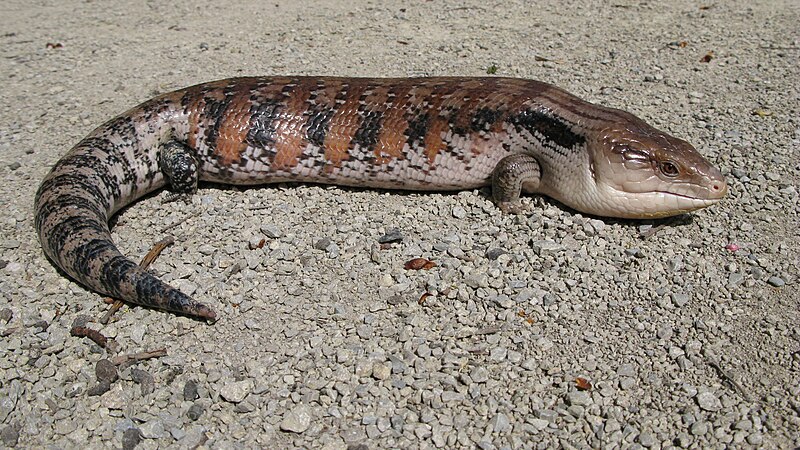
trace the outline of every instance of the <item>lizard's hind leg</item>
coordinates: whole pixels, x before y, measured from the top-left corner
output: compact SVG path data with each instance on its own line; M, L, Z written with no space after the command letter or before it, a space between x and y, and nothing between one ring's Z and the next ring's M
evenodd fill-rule
M164 144L159 156L159 165L162 172L168 180L171 192L163 199L165 203L180 199L187 201L197 190L199 175L199 165L193 150L186 145L174 140L172 140Z

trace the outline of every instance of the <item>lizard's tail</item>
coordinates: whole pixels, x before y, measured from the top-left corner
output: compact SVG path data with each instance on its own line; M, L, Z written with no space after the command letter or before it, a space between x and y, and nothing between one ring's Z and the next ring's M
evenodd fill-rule
M42 183L35 197L35 228L45 253L56 265L81 284L105 295L140 305L211 320L217 318L214 311L161 281L121 254L111 239L108 220L116 210L147 193L164 185L164 181L157 164L157 149L142 151L140 141L130 129L120 129L120 124L131 118L123 115L102 126L76 146L54 166Z

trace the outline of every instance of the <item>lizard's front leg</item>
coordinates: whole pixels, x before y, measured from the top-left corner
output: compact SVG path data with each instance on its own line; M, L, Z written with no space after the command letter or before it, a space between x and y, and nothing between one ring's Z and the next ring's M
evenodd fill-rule
M527 212L520 202L520 196L524 186L526 191L534 191L538 188L541 177L541 169L537 160L532 156L525 154L514 154L501 159L492 173L492 193L494 201L501 210L506 213L523 214Z

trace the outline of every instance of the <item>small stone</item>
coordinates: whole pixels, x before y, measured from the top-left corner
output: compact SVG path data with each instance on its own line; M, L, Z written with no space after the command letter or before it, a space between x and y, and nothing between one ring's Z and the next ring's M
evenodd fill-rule
M688 448L691 444L693 441L692 437L690 436L686 433L679 433L677 437L676 438L676 443L682 448Z
M331 239L327 238L323 238L318 240L313 244L313 248L319 250L325 250L330 246L332 242Z
M253 387L253 382L248 379L241 381L228 383L219 391L222 398L231 403L239 403L249 394Z
M390 358L392 369L392 373L401 374L405 372L408 366L403 360L394 356L390 356Z
M531 418L533 419L527 419L527 421L535 430L540 431L541 431L548 427L549 423L547 420L540 419L536 418Z
M356 331L359 337L363 339L368 340L372 338L373 334L373 329L370 325L363 324L356 327Z
M747 441L748 443L754 446L760 446L763 442L763 437L761 433L753 433L749 435L748 434Z
M187 416L190 420L195 421L201 417L204 412L205 408L199 403L194 403L187 412Z
M86 327L88 323L92 321L91 317L87 315L79 315L73 320L72 325L72 327Z
M640 444L644 447L648 448L654 445L655 444L655 440L654 436L650 433L646 431L643 431L639 434L638 439Z
M507 355L507 349L504 347L494 347L490 352L489 359L496 362L501 362L505 360Z
M110 384L117 380L118 376L117 368L110 360L106 359L102 359L97 362L95 368L95 372L97 380L102 383L103 382Z
M665 325L660 326L657 331L657 337L662 340L668 340L672 337L673 333L673 329L671 325L667 324L663 324Z
M18 442L19 438L19 430L16 426L10 425L3 428L0 432L0 438L6 447L12 448L16 446Z
M99 396L104 394L111 389L111 384L107 381L101 381L87 390L87 396Z
M498 413L494 418L491 423L493 426L494 432L498 433L502 433L506 432L511 431L511 425L506 415L502 413Z
M635 367L631 364L623 364L618 367L617 371L617 375L622 376L632 377L636 376L636 371Z
M184 438L187 434L186 432L179 428L175 427L174 427L169 430L170 435L177 441L179 441Z
M467 214L465 209L461 206L457 206L453 208L452 213L453 217L457 218L458 219L463 219L465 218Z
M596 219L593 219L589 220L589 225L594 229L597 234L601 233L605 228L605 223L601 220Z
M193 401L199 398L197 383L193 380L189 380L184 384L183 396L184 400L189 401Z
M372 370L372 375L375 379L380 380L385 380L389 378L392 372L392 368L390 364L384 363L374 363Z
M154 378L149 372L135 368L131 368L131 377L133 381L140 385L142 395L144 396L149 394L153 392L155 388L154 383Z
M267 224L260 227L261 232L268 237L272 239L277 239L282 235L281 231L276 226L271 224Z
M501 248L491 248L487 250L485 254L487 259L492 260L492 261L496 260L501 256L508 253L507 251Z
M283 419L280 424L280 429L284 431L289 431L297 433L303 433L309 428L311 421L311 416L308 408L304 405L299 405L285 414Z
M8 165L9 170L15 171L21 167L21 164L19 162L15 161Z
M771 276L767 281L767 283L774 287L782 287L785 285L785 281L781 278L776 276Z
M558 413L556 411L548 409L541 409L536 411L536 415L538 418L548 422L549 423L554 423L558 417Z
M587 406L592 403L591 397L587 392L581 391L574 391L567 394L567 401L570 405Z
M731 174L736 178L740 179L746 177L747 177L747 172L744 170L740 168L734 168L731 170Z
M632 377L620 377L619 381L619 385L620 389L624 390L628 390L634 387L636 383L636 379Z
M122 409L129 403L120 384L115 384L110 390L102 395L101 400L101 404L105 407L109 409Z
M395 414L397 415L393 415L390 419L390 422L393 429L399 433L403 433L404 424L404 420L403 416L399 415Z
M383 235L378 238L378 243L383 244L394 243L402 241L404 237L400 229L395 228L388 231Z
M140 442L142 437L139 429L133 427L126 429L123 433L122 442L122 446L124 450L131 450L135 448Z
M489 377L488 370L481 366L476 366L470 373L470 377L474 383L483 383L488 381Z
M441 395L442 401L446 403L449 402L456 402L464 400L464 394L458 392L452 391L444 391Z
M701 436L707 433L708 429L708 427L706 423L702 421L697 421L692 424L690 428L690 433L695 436Z
M683 293L675 293L671 294L671 299L673 303L675 306L680 307L684 306L689 302L690 298L691 297L687 294Z
M564 249L562 245L555 242L551 240L537 240L532 242L531 246L538 256L539 255L558 252Z
M13 311L9 308L5 308L1 310L0 311L0 321L7 323L11 320L13 316Z
M234 412L241 414L251 412L255 410L255 405L251 404L249 400L247 400L237 404L234 408Z
M639 248L633 247L635 248L629 248L625 250L625 253L630 256L637 258L644 258L645 255L641 249Z
M146 332L146 326L142 324L136 324L131 327L130 332L130 336L131 340L138 344L142 344L143 342L144 336Z
M705 391L697 394L696 399L701 409L712 412L717 411L721 408L721 403L717 397L711 392Z
M159 439L164 436L165 432L163 420L159 419L155 419L144 423L140 426L140 430L142 437L149 439Z

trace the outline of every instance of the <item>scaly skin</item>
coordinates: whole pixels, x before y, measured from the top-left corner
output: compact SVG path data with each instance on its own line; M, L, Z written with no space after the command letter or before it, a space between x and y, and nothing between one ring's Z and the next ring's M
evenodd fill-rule
M110 238L108 220L115 212L146 194L167 185L176 193L193 193L199 180L241 185L296 181L379 188L434 191L468 189L492 185L494 198L503 210L518 210L520 192L546 194L579 211L595 215L631 218L662 217L706 207L722 198L727 189L723 176L686 142L656 130L629 113L588 103L548 84L527 80L500 78L444 78L388 79L276 77L231 79L198 85L156 97L105 123L80 142L58 162L42 183L35 200L35 226L46 255L74 279L93 290L133 303L212 320L216 313L141 269L120 253Z

